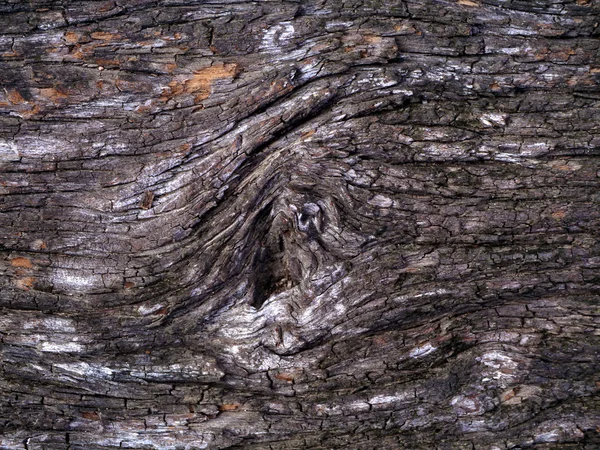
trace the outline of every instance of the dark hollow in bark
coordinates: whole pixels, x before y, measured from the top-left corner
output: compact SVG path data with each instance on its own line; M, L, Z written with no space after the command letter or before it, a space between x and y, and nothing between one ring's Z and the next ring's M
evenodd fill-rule
M599 353L600 188L600 4L595 0L311 0L303 1L55 0L4 0L0 10L0 449L500 449L600 449Z

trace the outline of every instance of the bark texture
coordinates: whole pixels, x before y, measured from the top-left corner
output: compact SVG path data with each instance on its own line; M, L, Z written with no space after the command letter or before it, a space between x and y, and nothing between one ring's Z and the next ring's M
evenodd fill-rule
M600 449L600 308L600 89L600 6L596 0L361 0L251 1L129 0L85 1L3 0L0 9L0 449L106 449Z

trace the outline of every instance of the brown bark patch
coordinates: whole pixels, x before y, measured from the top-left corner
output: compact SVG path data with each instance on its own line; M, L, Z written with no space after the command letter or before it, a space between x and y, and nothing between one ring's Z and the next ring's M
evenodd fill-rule
M99 421L100 419L99 413L90 411L84 411L86 412L82 412L82 417L85 419L96 421Z
M12 90L10 91L9 91L7 96L9 101L14 105L17 105L22 104L27 102L17 90Z
M39 239L32 242L31 247L34 250L43 250L47 249L47 245L43 240Z
M107 32L93 32L95 33L91 33L90 37L96 40L111 41L119 39L122 36L119 34L115 34Z
M528 399L533 396L538 396L542 393L542 389L540 387L532 385L521 385L507 390L500 394L500 400L503 404L510 405L517 405Z
M117 67L120 65L120 61L117 59L97 59L96 62L99 66L110 67Z
M414 25L406 23L403 22L394 26L394 30L397 32L401 32L404 34L417 34L418 32Z
M317 130L313 129L306 132L301 135L301 139L304 140L309 138L315 134Z
M235 403L233 404L225 404L219 405L219 411L223 412L228 411L233 411L237 410L240 406L240 404Z
M16 257L10 261L13 267L26 268L30 269L34 267L30 259L23 257Z
M192 78L185 81L183 89L185 93L191 94L195 94L194 101L197 103L209 97L211 91L211 87L214 81L221 79L232 78L238 73L238 65L234 63L230 64L219 64L197 71Z
M189 152L187 151L191 150L192 146L190 143L186 143L180 146L179 147L179 152L182 153Z
M30 118L35 115L39 114L41 110L40 106L36 104L33 104L32 108L28 110L22 111L20 113L21 116L26 119Z
M64 38L66 42L73 44L78 42L80 38L80 34L73 32L69 31L65 33Z
M109 11L115 7L115 3L111 1L104 4L104 5L99 8L99 12L105 12Z
M283 381L292 382L294 381L294 377L288 374L284 373L279 373L274 376L275 378Z
M63 99L67 98L68 97L65 93L58 89L51 87L53 88L42 88L38 91L40 91L40 96L41 96L55 103L57 103Z
M20 289L27 290L28 290L32 287L34 282L35 282L35 278L31 277L26 277L18 279L15 282L16 287Z
M514 389L510 388L512 389L509 389L500 394L500 401L503 402L503 403L508 401L515 397L516 394Z
M381 36L373 35L368 35L363 39L367 42L366 43L374 45L380 44L382 42L382 38Z
M90 56L94 52L94 48L96 48L96 45L85 45L83 46L79 44L75 44L77 45L74 45L72 50L69 55L73 58L78 59L83 59L86 57Z
M151 206L154 199L154 193L150 191L146 191L143 196L142 200L140 204L140 208L145 210L150 209Z

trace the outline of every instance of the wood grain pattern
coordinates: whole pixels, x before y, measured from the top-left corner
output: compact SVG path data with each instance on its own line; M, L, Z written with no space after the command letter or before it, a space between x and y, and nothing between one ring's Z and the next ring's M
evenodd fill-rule
M4 0L0 4L0 449L124 449L598 449L599 438L600 150L600 5L594 0L526 1L516 0L426 0L178 1Z

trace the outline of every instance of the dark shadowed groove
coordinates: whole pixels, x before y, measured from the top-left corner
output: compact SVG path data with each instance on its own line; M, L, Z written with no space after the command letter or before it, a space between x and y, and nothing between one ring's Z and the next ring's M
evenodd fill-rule
M0 93L0 347L0 449L90 450L123 448L184 449L312 449L501 450L565 448L595 450L599 443L598 286L598 124L597 4L592 0L566 0L562 3L473 0L257 2L138 2L133 5L75 1L2 4L0 22L0 67L7 81ZM75 21L65 25L61 10L70 8Z

